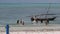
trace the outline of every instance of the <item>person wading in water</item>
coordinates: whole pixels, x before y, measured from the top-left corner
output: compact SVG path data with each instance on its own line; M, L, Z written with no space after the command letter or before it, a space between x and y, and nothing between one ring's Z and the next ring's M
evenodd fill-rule
M17 20L17 24L19 24L19 20Z
M24 22L22 18L20 22L23 26L24 24Z

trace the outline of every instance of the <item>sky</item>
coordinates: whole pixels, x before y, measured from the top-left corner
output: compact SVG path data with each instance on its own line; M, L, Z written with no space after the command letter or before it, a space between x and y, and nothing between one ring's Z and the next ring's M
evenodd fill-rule
M0 3L60 3L60 0L0 0Z

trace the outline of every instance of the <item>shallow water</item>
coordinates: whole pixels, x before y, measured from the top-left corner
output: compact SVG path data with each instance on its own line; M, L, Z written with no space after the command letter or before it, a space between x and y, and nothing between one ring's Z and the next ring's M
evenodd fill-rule
M5 3L0 3L0 24L8 24L6 23L11 24L16 24L16 20L20 19L18 20L20 20L22 17L26 24L27 22L28 24L31 23L30 18L31 17L27 17L25 16L36 15L43 13L46 13L47 9L44 9L50 6L48 5L50 4L9 4L7 3L3 4ZM51 4L51 8L49 9L49 13L58 14L56 15L54 16L60 16L60 7L59 9L60 4ZM55 24L53 23L57 24L60 24L60 17L57 17L55 21L53 21L49 22Z

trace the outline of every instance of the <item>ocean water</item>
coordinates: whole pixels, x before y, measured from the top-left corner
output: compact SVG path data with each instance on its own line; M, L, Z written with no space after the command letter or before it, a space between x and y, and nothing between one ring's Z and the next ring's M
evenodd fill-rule
M56 14L58 14L54 16L60 16L60 4L58 3L59 4L53 3L54 4L42 3L0 3L0 24L16 24L16 22L19 18L19 21L22 17L26 24L27 22L28 24L31 23L30 19L31 18L26 16L37 15L39 15L43 13L46 13L48 9L44 9L47 8L50 6L49 11L49 13L53 14L51 13ZM55 20L50 22L52 24L60 24L60 17L57 17ZM52 16L52 15L51 14L51 16Z

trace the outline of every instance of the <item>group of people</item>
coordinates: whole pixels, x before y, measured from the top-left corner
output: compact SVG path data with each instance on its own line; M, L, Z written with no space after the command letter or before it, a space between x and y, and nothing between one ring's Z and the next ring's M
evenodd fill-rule
M22 20L17 20L17 24L21 24L24 25L24 21L21 19Z

